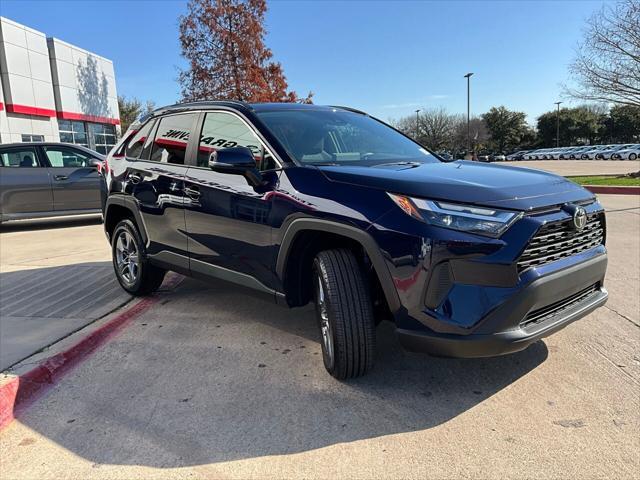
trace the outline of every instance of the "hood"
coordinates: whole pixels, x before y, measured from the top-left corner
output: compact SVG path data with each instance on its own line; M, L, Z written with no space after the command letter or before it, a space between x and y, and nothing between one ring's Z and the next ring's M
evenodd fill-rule
M489 206L526 211L554 205L590 199L594 197L592 193L563 177L539 170L466 161L457 161L448 163L428 163L415 167L399 165L379 167L339 166L324 166L318 167L330 181L359 185L405 195L455 202Z

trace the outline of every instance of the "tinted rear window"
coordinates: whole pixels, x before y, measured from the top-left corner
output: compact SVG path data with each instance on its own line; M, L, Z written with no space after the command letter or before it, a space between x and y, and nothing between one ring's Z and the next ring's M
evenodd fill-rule
M150 160L159 162L175 164L185 164L186 151L191 131L197 114L181 114L167 116L160 119L153 143Z

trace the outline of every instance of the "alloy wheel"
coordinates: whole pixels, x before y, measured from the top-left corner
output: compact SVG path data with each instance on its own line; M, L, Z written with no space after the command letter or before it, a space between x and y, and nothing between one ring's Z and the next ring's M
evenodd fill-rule
M140 261L138 249L132 235L127 231L122 231L118 236L116 243L116 262L118 275L128 284L131 285L135 283L138 278L140 270Z

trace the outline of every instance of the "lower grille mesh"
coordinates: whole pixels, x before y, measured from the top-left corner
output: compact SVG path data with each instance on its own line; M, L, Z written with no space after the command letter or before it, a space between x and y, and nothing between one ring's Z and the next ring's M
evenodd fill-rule
M599 289L599 283L596 283L587 288L559 301L531 312L527 315L520 326L524 328L539 324L559 314L569 308L585 300L595 294Z

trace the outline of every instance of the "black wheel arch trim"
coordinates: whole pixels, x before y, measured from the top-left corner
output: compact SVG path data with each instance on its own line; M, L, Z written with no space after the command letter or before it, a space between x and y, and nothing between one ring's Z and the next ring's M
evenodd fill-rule
M329 220L314 218L295 218L288 226L283 236L277 258L276 267L277 276L284 282L284 274L289 258L291 248L295 239L299 233L311 230L332 233L349 238L359 243L363 248L371 261L379 280L389 307L392 313L399 311L402 306L384 257L373 237L364 230L354 226Z
M124 208L130 211L134 219L145 246L148 246L148 237L143 219L138 209L136 201L132 198L124 195L115 195L107 198L104 209L103 218L103 222L105 230L105 233L109 239L109 233L107 230L107 220L109 217L109 210L114 206Z

